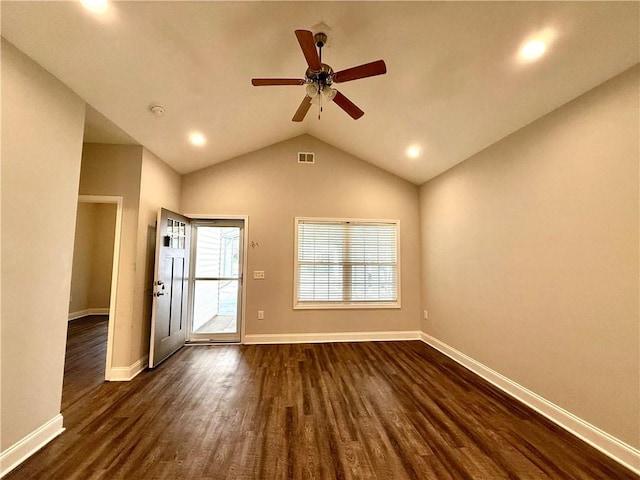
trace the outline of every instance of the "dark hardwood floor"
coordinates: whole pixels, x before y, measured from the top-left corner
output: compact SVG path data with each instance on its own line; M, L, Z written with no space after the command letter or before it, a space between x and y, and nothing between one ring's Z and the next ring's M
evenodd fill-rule
M31 479L122 479L131 480L154 479L266 479L636 479L635 475L419 341L397 342L243 346L236 345L185 347L154 371L145 371L129 383L103 383L105 321L92 318L70 324L62 409L67 431L7 476L6 480Z
M70 322L68 327L62 401L62 414L67 414L78 402L82 402L86 395L90 395L95 389L104 383L108 326L108 316L90 316Z

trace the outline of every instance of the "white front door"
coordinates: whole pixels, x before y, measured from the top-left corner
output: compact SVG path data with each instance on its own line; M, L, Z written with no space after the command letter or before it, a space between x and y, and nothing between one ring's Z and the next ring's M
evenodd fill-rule
M156 241L156 251L154 277L151 332L149 362L149 367L153 368L183 346L185 342L187 324L189 259L190 239L190 220L183 216L162 208L158 214Z

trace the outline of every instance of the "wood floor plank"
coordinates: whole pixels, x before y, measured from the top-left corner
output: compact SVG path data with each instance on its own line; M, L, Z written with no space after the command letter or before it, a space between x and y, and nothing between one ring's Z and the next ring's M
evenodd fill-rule
M69 480L141 480L152 479L227 480L276 479L344 480L585 479L638 479L631 472L421 342L390 342L247 346L231 345L186 347L153 371L145 371L129 383L103 382L107 326L103 316L70 322L62 403L66 432L4 478L8 480L34 479Z

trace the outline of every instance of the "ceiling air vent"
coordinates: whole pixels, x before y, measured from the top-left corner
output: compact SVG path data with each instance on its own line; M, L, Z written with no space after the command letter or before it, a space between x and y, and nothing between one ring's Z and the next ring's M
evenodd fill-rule
M315 154L310 152L298 152L298 163L310 164L314 164L315 162Z

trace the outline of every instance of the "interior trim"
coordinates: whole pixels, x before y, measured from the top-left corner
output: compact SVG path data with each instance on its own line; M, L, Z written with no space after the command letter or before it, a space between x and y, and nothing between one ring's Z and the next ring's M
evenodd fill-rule
M208 220L212 219L227 220L240 220L244 221L243 250L243 259L242 294L240 343L243 343L245 335L246 317L246 283L248 279L248 261L249 235L249 215L206 214L193 214L185 214L186 217L192 220Z
M312 343L347 342L380 341L420 340L420 331L380 331L378 332L354 332L332 333L309 333L287 334L246 334L243 343L248 345L257 344L279 344Z
M90 308L74 312L70 312L68 316L68 320L70 321L74 320L88 316L95 315L109 315L111 309L107 308Z
M146 355L131 365L127 367L113 367L109 369L107 376L107 381L130 381L140 373L147 368L148 364L148 355Z
M62 413L57 415L0 454L0 477L3 477L59 435L64 431Z
M111 280L109 307L109 314L107 338L107 348L105 362L105 380L109 380L108 375L112 367L113 353L115 346L115 326L117 319L118 284L119 280L120 260L120 248L122 237L122 232L124 196L94 195L78 195L78 203L85 203L114 204L116 208L114 239Z

